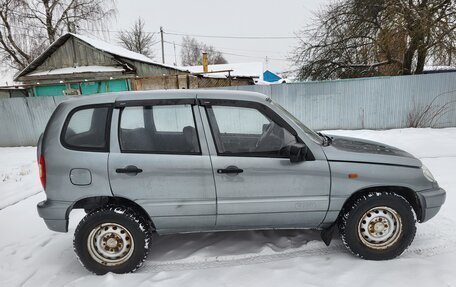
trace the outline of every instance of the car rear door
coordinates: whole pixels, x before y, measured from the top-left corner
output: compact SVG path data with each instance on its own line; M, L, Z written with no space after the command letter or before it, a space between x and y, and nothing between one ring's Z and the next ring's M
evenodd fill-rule
M112 191L115 196L123 197L133 200L143 207L150 215L158 231L163 233L168 232L214 229L216 214L216 195L210 159L198 109L195 99L185 98L177 99L117 102L113 115L113 122L111 146L111 151L109 157L109 174Z
M307 161L293 163L286 157L280 154L280 150L287 145L303 142L286 121L281 118L265 104L244 101L209 99L201 99L201 111L206 131L213 136L208 136L217 192L217 228L258 228L317 227L325 217L329 202L330 184L329 166L325 158L315 158L309 154Z

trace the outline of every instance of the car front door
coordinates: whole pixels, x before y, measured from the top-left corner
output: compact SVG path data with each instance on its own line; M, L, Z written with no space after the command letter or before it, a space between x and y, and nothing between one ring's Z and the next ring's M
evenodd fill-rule
M109 174L112 191L115 196L131 199L144 208L150 215L158 231L164 233L169 232L213 229L215 225L216 213L216 196L211 164L205 137L201 127L201 119L195 99L171 99L167 100L150 100L145 102L137 101L132 102L128 101L117 103L113 115L113 126L111 130L111 151L109 157Z
M317 227L325 217L329 202L330 182L329 166L325 159L315 159L310 149L306 161L292 163L282 152L287 146L303 142L287 122L265 104L243 101L226 101L214 99L203 99L200 107L206 129L213 135L208 137L217 193L217 228L258 228Z

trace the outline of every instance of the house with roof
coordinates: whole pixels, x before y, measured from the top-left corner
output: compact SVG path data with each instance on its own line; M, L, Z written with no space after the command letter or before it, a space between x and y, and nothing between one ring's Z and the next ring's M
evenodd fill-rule
M23 83L20 86L28 91L27 96L39 96L87 95L108 92L115 92L131 90L178 89L188 89L210 87L221 87L239 85L254 85L250 71L246 77L236 75L225 77L214 75L209 76L198 72L197 70L189 71L189 69L172 66L156 62L146 56L100 40L77 34L69 33L62 36L52 44L39 56L24 69L15 75L14 81Z
M187 75L188 71L176 67L158 63L141 54L133 52L121 47L110 44L100 40L77 34L67 33L53 43L39 56L24 69L15 75L14 80L28 86L32 96L85 95L106 92L114 92L131 90L131 80L139 77L168 76Z
M251 62L247 63L239 63L217 64L207 65L207 70L205 73L203 65L193 66L183 66L179 68L189 71L194 74L203 74L208 77L217 78L227 78L229 77L233 79L238 78L249 78L255 80L262 79L263 69L263 63L259 62Z
M179 68L190 71L191 73L204 75L205 77L220 78L243 79L250 79L256 84L261 84L278 83L283 78L273 72L269 70L265 70L262 62L249 62L245 63L236 63L220 64L208 65L206 73L204 70L204 66L201 65L197 66L183 66Z

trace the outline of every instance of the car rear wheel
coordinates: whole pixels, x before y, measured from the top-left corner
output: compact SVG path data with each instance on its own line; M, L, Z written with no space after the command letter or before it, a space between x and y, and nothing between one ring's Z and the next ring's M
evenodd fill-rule
M146 220L136 213L130 208L110 206L92 211L83 218L76 229L74 239L74 249L81 263L90 271L96 274L101 275L108 272L119 273L124 273L133 272L141 266L147 256L151 234L150 224Z
M339 233L346 247L354 254L364 259L373 260L386 260L394 258L400 255L406 250L413 240L416 232L416 218L413 209L407 200L401 196L397 194L389 192L372 192L358 198L351 206L346 207L339 221Z

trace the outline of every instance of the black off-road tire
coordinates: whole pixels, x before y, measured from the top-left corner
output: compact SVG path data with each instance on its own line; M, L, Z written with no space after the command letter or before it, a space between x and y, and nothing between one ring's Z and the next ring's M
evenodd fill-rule
M149 220L142 217L131 208L127 207L113 206L106 206L92 211L83 218L75 230L73 244L74 250L81 264L90 271L98 275L102 275L111 272L119 274L133 272L141 267L146 258L149 251L150 242L152 233L152 229ZM99 230L100 226L108 223L112 223L122 227L130 234L134 243L131 248L131 254L127 260L115 266L109 266L105 263L103 264L94 259L89 250L88 238L93 230Z
M415 237L416 229L416 217L413 208L405 198L393 192L371 192L356 199L352 205L347 207L343 210L338 222L339 232L344 245L355 255L366 260L387 260L395 258L401 255L410 245ZM382 249L373 248L364 243L360 236L362 236L362 232L357 232L360 228L363 217L371 210L377 207L386 207L392 209L400 216L401 224L400 232L392 245Z

